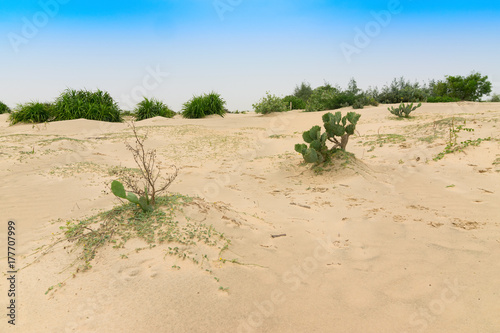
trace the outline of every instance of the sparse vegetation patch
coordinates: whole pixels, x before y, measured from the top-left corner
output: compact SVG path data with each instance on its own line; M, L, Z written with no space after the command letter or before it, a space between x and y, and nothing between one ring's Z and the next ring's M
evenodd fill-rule
M465 127L467 121L464 121L462 125L455 125L453 117L449 129L449 137L446 146L444 150L434 157L433 161L437 161L443 158L446 154L450 154L456 152L462 152L466 147L471 146L479 146L481 142L486 141L490 141L492 137L473 139L475 140L469 139L457 143L458 135L461 131L472 132L474 131L474 129Z

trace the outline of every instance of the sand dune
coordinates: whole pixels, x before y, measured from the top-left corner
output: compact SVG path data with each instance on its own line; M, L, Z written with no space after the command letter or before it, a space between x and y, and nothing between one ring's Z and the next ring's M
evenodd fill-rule
M211 225L232 242L221 261L216 247L196 248L189 251L206 251L210 260L201 265L166 254L171 243L140 251L134 250L148 245L143 240L131 239L122 250L107 246L96 254L92 269L72 275L76 268L68 267L78 255L73 243L61 242L43 257L33 253L60 236L60 228L67 220L87 217L121 204L109 191L113 167L135 167L132 157L123 143L132 139L128 125L79 120L33 125L8 126L6 115L0 115L0 176L2 180L1 219L17 221L17 255L20 267L33 263L18 272L18 315L15 328L1 320L0 331L33 332L459 332L500 332L500 155L500 103L453 103L445 104L424 104L411 119L396 120L384 106L363 108L356 132L346 148L357 157L315 173L292 148L301 141L301 132L321 123L322 112L306 113L296 111L265 116L249 113L197 120L153 118L136 123L141 132L148 131L147 147L156 148L161 161L181 168L170 191L198 198L176 213L179 220ZM493 138L433 162L433 157L444 149L451 117L474 128L474 132L459 132L459 139ZM1 227L0 238L4 244L7 227ZM4 294L8 283L3 277L0 287ZM0 258L1 268L7 267L7 258ZM65 282L46 293L49 287Z

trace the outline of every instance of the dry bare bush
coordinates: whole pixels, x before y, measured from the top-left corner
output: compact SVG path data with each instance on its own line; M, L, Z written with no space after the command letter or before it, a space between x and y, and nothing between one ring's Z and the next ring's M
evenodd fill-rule
M141 138L133 121L129 125L133 132L135 140L135 145L126 142L127 149L132 153L134 160L139 168L139 172L132 172L123 170L117 172L119 179L123 182L124 186L128 191L133 193L140 197L144 197L152 207L155 205L155 198L165 192L175 179L178 173L178 168L174 165L166 166L173 171L169 173L163 174L164 168L161 161L157 161L156 149L148 150L145 148L144 143L148 136L148 132Z

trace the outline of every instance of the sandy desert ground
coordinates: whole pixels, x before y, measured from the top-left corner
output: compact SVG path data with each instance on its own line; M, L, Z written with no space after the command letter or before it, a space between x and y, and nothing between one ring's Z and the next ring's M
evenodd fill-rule
M147 246L144 240L132 239L118 250L109 245L98 252L90 270L74 274L76 267L68 267L78 255L73 243L61 242L44 256L34 252L61 236L60 226L70 219L81 219L121 204L109 190L112 167L135 167L132 157L123 142L133 140L127 124L77 120L35 125L8 125L7 115L0 115L1 247L0 267L4 273L0 285L3 312L7 305L6 255L7 220L16 221L18 268L25 267L17 273L17 326L8 325L5 314L0 324L1 332L425 332L500 332L500 103L451 103L447 104L424 104L411 119L396 120L383 105L357 111L363 115L346 149L357 157L315 173L294 150L294 143L302 143L301 132L321 123L322 112L306 113L296 111L270 115L236 114L197 120L153 118L136 123L139 130L150 133L146 145L157 150L160 161L180 167L179 175L169 191L198 198L186 204L181 214L194 223L210 224L232 241L221 261L216 248L207 250L210 255L201 265L165 253L172 244L162 244L138 252L134 249ZM459 139L493 138L434 162L433 157L444 149L451 116L476 131L459 133Z

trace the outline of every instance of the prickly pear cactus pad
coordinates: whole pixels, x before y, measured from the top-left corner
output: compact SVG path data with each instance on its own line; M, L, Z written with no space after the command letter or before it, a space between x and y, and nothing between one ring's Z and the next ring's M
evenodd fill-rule
M310 130L303 132L302 138L309 146L305 144L295 144L295 150L302 155L306 163L314 163L318 164L330 160L332 154L338 149L345 150L350 135L354 134L357 123L362 115L355 112L349 112L343 117L340 111L334 114L330 113L326 113L322 117L325 132L321 134L321 127L317 125L312 127ZM334 143L330 149L327 145L327 142Z
M388 109L391 113L399 117L403 117L408 118L411 112L415 110L421 106L422 105L420 102L417 106L413 106L413 103L409 104L407 104L401 103L398 108L390 107Z

